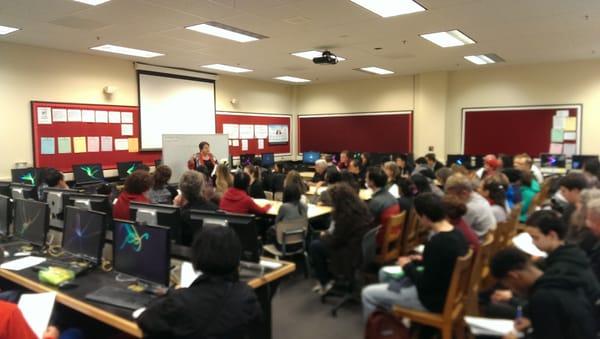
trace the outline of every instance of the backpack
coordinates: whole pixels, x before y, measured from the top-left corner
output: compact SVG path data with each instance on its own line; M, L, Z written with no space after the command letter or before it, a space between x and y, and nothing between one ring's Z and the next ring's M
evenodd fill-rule
M377 310L371 314L368 319L365 332L365 339L406 339L410 338L410 334L408 330L401 321L388 312L381 310Z

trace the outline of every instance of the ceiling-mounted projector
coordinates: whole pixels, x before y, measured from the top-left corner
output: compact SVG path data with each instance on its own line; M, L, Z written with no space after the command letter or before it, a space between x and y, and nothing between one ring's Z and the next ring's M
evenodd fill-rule
M313 63L318 64L324 65L329 64L337 64L338 60L337 56L329 51L324 51L323 53L322 51L322 56L313 58Z

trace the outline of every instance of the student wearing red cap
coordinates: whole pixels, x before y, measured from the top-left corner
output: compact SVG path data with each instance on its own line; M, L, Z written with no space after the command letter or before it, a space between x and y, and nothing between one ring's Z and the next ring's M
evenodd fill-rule
M495 174L502 166L501 167L501 162L496 156L492 154L489 154L484 157L484 167L480 168L476 173L477 177L481 179L485 178L487 176Z

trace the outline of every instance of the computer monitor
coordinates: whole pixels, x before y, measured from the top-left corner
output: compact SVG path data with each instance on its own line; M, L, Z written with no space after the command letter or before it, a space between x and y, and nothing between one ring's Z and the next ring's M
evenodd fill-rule
M153 161L155 162L154 163L155 167L160 166L158 165L162 165L163 162L162 159L157 159Z
M113 242L113 250L114 268L117 272L132 276L144 281L165 286L169 286L170 268L170 246L169 231L167 227L149 225L116 219L114 223Z
M76 193L69 193L67 205L105 213L107 215L112 215L112 203L108 195L98 194Z
M9 235L10 231L10 224L12 220L12 205L11 200L8 196L0 195L0 236L5 237Z
M505 168L513 168L513 165L514 157L515 156L502 154L498 157L502 160L502 167Z
M20 168L18 169L11 169L11 177L13 183L20 183L34 186L38 186L40 183L40 174L41 170L37 168Z
M68 206L65 210L65 220L62 241L62 247L65 251L74 256L91 262L96 265L100 264L105 237L106 229L105 215L104 213Z
M541 163L541 167L544 168L565 168L566 164L566 158L564 154L540 154Z
M74 178L77 185L82 185L95 183L99 183L104 181L104 176L101 164L81 164L72 166Z
M303 152L303 163L305 164L309 164L314 165L316 161L320 159L321 154L318 152L313 151L309 151L307 152Z
M11 195L11 191L10 187L11 183L7 181L0 181L0 195L4 195L10 197Z
M263 153L261 157L261 165L264 167L270 167L274 165L275 163L274 153Z
M256 216L248 214L227 213L219 211L210 211L190 210L190 217L193 222L203 222L201 227L214 226L222 226L231 227L236 233L241 243L242 249L242 255L241 260L252 262L259 262L260 258L261 248L258 239L258 232L254 220Z
M253 165L255 160L255 155L253 154L244 154L240 155L240 166L243 167L247 166L248 165Z
M10 190L11 188L11 197L14 199L27 199L38 200L38 191L36 186L27 184L15 183L11 183Z
M449 167L455 164L459 166L463 166L465 167L470 166L470 162L471 160L470 156L465 155L461 154L448 154L447 157L446 165Z
M46 236L48 229L49 209L46 203L28 199L14 199L14 208L15 212L14 221L14 235L18 238L40 247L44 247L46 240Z
M132 173L139 168L140 165L142 165L142 161L132 161L130 162L117 162L117 164L118 176L120 180L124 180Z
M169 229L171 239L177 243L181 243L182 235L182 226L183 222L181 217L180 208L172 205L151 204L136 202L130 202L130 219L139 222L143 222L149 225L156 225L165 227Z
M49 205L50 213L50 221L49 219L50 226L58 227L62 227L64 222L64 211L65 207L69 205L69 198L71 194L81 193L81 191L79 190L56 188L45 188L44 191L45 199L44 197L45 202Z
M482 155L472 155L468 157L472 158L471 159L471 163L470 166L466 166L470 169L478 169L484 167L484 156Z
M586 162L593 160L599 160L598 155L573 155L572 158L571 168L574 169L582 169Z

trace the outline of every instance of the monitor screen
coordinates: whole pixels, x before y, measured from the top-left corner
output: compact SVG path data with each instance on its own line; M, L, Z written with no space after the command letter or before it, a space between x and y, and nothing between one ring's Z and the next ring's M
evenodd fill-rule
M566 164L566 158L564 154L541 154L540 157L541 163L541 167L546 168L565 168Z
M261 163L263 167L270 167L274 165L275 163L274 153L263 153L261 157Z
M572 158L572 163L571 168L574 169L583 169L584 164L588 161L594 160L598 161L598 156L596 155L573 155Z
M12 196L11 195L10 182L4 181L0 181L0 195L4 195L8 197Z
M240 155L240 166L243 167L247 166L248 165L253 165L254 163L255 155L253 154L244 154Z
M132 173L139 168L140 165L142 165L142 162L138 161L133 161L131 162L119 162L117 163L118 175L119 179L123 180L125 179Z
M73 171L74 179L77 184L97 183L104 181L104 177L102 168L101 164L82 164L78 165L72 165Z
M503 168L513 168L513 164L514 156L510 155L500 155L499 158L501 159Z
M9 236L9 227L12 217L12 209L11 202L9 197L4 195L0 195L0 235L5 236Z
M40 184L39 180L40 174L38 169L34 168L22 168L20 169L12 169L11 172L12 182L19 183L36 186Z
M68 206L65 210L65 221L63 231L62 246L64 250L74 255L91 261L96 264L100 263L105 236L105 213L96 212Z
M15 216L14 221L14 235L19 238L38 246L44 246L48 227L49 212L48 205L45 203L32 200L14 199Z
M313 164L318 160L320 159L320 153L318 152L311 151L309 152L303 152L303 163L306 164Z
M466 166L464 167L470 166L470 156L456 154L452 154L447 156L447 161L446 165L449 167L455 164L461 166Z
M157 226L145 225L129 221L115 220L113 237L114 265L115 270L122 273L133 276L139 279L166 286L169 286L170 260L170 242L168 232L168 228Z

